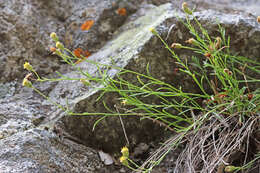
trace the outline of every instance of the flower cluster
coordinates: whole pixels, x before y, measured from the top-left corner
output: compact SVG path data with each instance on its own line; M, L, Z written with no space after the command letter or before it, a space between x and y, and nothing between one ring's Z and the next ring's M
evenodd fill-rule
M32 88L32 84L30 80L28 79L31 77L32 73L28 73L30 74L27 74L23 80L22 85L23 86L30 88ZM31 65L27 62L23 65L25 66L29 65L27 64Z
M28 79L31 77L32 73L28 73L30 74L27 74L23 80L22 85L23 86L30 88L32 87L32 84L30 80ZM23 66L24 68L25 69L30 72L35 72L32 66L29 62L25 62Z
M120 162L121 163L126 166L128 166L129 151L129 150L126 146L122 148L121 151L122 155L119 160Z

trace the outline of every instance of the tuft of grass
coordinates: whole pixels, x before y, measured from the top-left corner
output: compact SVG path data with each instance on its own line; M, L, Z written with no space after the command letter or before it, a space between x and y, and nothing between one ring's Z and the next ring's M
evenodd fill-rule
M190 32L191 38L186 41L186 46L176 42L169 46L155 29L151 27L151 32L160 39L162 43L171 54L180 68L179 70L193 80L200 90L200 93L194 93L186 92L182 89L152 77L149 70L149 65L147 63L146 74L142 74L134 71L120 68L115 65L106 65L91 61L79 54L75 55L75 53L65 48L54 32L51 37L56 43L56 47L51 50L57 55L61 57L63 61L76 68L83 78L69 78L58 73L59 78L43 78L39 76L32 66L27 63L25 65L26 69L35 75L38 82L69 80L77 80L90 87L95 83L101 84L105 87L99 89L102 93L97 101L100 101L103 96L108 93L117 93L120 106L112 109L103 103L109 112L95 113L91 113L87 112L81 113L74 112L51 100L31 84L32 75L27 75L24 82L24 86L30 87L64 111L69 115L80 115L84 116L93 115L103 115L103 117L95 123L94 127L102 120L111 116L117 116L121 117L138 115L142 119L149 119L163 126L176 135L168 140L152 155L140 166L135 163L131 157L127 148L127 154L123 154L120 160L122 164L137 172L149 172L163 160L168 153L174 151L181 145L185 146L184 150L180 153L175 165L175 172L205 172L228 171L231 169L236 172L242 170L249 171L254 167L254 163L259 162L259 153L249 148L260 143L254 136L255 133L259 133L260 111L260 89L250 88L250 83L259 83L260 80L248 74L260 74L260 63L242 56L232 55L229 50L231 38L226 36L224 28L219 24L219 37L211 37L206 30L200 23L185 3L183 9L186 15L186 20L179 19L186 27ZM89 63L95 64L99 72L96 76L92 76L75 65L83 59ZM181 59L175 51L177 49L182 49L193 52L192 61L188 61ZM119 70L117 75L112 77L106 72L112 68ZM127 75L131 75L136 77L136 81L129 81L123 76ZM239 158L232 157L232 155L240 152L242 149L243 151ZM203 104L196 102L199 99L203 100ZM151 100L156 100L156 102L151 102Z

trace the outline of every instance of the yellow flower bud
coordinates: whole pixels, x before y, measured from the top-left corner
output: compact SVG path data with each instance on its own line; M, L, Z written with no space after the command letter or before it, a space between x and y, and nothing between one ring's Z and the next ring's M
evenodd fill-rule
M52 32L50 35L50 37L54 40L52 41L58 42L59 40L59 39L55 32Z
M156 30L153 28L148 29L151 31L149 32L151 32L155 35L157 35L158 34Z
M24 86L30 88L32 87L32 83L26 78L24 78L22 84Z
M33 71L33 67L31 66L29 62L25 62L23 66L25 67L23 68L29 71Z
M58 41L56 44L56 47L61 50L64 50L64 47L62 43Z
M128 158L129 156L129 149L127 147L123 147L121 150L122 155Z
M257 17L257 22L260 23L260 16Z
M127 161L128 158L124 156L121 156L119 160L120 160L120 164L121 162L124 166L128 166L128 159Z
M183 2L182 7L183 11L187 14L192 15L192 12L188 7L186 2Z
M225 168L225 172L227 173L231 173L239 169L239 167L237 167L230 165L232 166L226 166Z
M171 46L171 48L175 49L179 49L183 47L182 46L180 43L173 43Z
M221 41L222 41L220 37L217 37L216 40L215 48L218 49L219 49L221 45Z
M190 40L188 40L184 42L197 46L200 44L193 38L188 39Z

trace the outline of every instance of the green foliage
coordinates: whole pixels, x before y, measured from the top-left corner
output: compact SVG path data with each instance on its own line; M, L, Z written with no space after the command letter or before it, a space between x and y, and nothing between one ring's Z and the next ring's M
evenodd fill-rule
M159 163L172 148L177 147L187 134L193 130L198 131L203 123L216 115L221 119L235 117L237 124L242 124L249 118L256 117L259 111L260 89L252 91L249 87L250 83L259 83L260 80L248 75L249 74L260 74L260 63L241 56L235 56L230 54L230 38L226 36L224 28L219 24L219 37L211 37L206 30L194 16L190 17L189 13L184 21L180 19L193 37L185 42L189 45L185 46L178 43L174 43L173 50L164 40L155 29L151 29L152 33L161 40L162 43L176 61L180 67L180 71L189 76L197 85L201 92L195 93L184 92L182 88L178 88L172 85L152 77L149 71L149 65L147 63L146 74L142 74L134 71L119 68L114 65L110 66L86 60L87 62L95 64L99 72L98 76L93 76L77 67L75 61L79 59L69 50L60 45L61 43L56 40L59 45L63 49L57 49L55 53L61 57L65 62L77 68L79 73L82 74L83 78L68 78L58 73L60 77L55 79L42 78L34 71L37 77L37 81L43 82L48 81L71 80L79 80L90 87L92 82L101 84L105 87L99 89L102 93L97 101L99 101L106 93L118 93L123 108L119 110L110 109L104 102L104 106L107 108L108 112L98 113L90 113L86 112L82 113L73 112L56 103L55 104L70 115L103 115L100 121L110 116L126 116L139 115L141 119L147 118L159 123L164 126L169 130L176 132L180 135L159 158L150 163L148 168L139 168L145 172L150 170ZM180 58L175 52L177 48L193 52L194 54L189 62ZM119 70L117 75L112 77L107 74L108 70L112 68ZM129 81L124 78L126 74L136 76L136 81ZM126 158L122 161L126 162L129 168L131 163L135 171L136 165L131 161L127 162ZM48 97L43 95L40 91L33 87L33 89L52 102ZM240 169L248 168L254 159ZM203 115L198 118L194 114L195 111ZM203 100L203 105L197 102L198 99ZM149 102L156 99L156 103ZM100 70L102 68L107 70Z

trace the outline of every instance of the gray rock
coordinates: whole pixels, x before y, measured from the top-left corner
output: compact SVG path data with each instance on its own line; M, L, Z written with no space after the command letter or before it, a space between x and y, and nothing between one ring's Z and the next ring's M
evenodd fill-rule
M88 173L97 172L103 165L99 158L98 153L91 149L71 141L74 138L67 139L70 137L64 135L62 131L54 130L57 134L35 127L40 124L52 109L52 107L44 106L41 104L42 100L34 96L33 92L29 89L24 89L22 93L8 98L0 99L0 144L1 148L0 155L0 169L2 173L17 172L30 172L34 173L59 172L84 172Z
M140 53L153 36L149 29L149 28L159 26L168 16L174 16L170 13L171 7L170 3L159 7L153 7L146 11L146 14L136 20L130 22L121 29L125 31L120 34L113 40L109 42L98 52L89 58L90 61L93 61L108 65L113 65L123 68L125 67L140 72L145 72L147 62L150 62L151 66L151 73L158 76L165 72L164 67L170 60L166 62L167 57L160 57L165 60L165 64L159 65L155 63L159 61L156 56L141 56ZM66 131L72 135L77 137L86 145L100 148L107 152L112 152L119 151L126 143L119 117L109 117L99 123L96 127L94 131L92 130L94 123L103 116L88 116L86 117L72 116L70 117L65 117L62 121L64 124ZM88 87L77 81L62 81L57 84L55 88L51 91L49 97L63 105L67 103L78 112L88 111L89 112L108 112L102 103L97 103L96 100L100 93L95 89L102 87L102 84L92 82L92 86ZM142 142L150 141L161 137L166 127L161 127L150 120L144 120L140 121L140 117L136 116L126 117L123 119L125 128L132 145ZM115 105L121 105L117 95L114 94L110 94L101 99L111 108ZM87 71L91 75L97 75L97 70L98 70L94 64L84 62L78 65L82 71ZM65 75L69 77L80 78L83 76L73 71ZM119 70L112 69L108 71L108 76L114 76ZM130 80L134 80L137 76L125 76ZM153 45L159 44L158 40L154 37ZM57 118L57 114L53 114L53 117ZM52 117L49 121L53 121ZM162 52L166 52L164 49Z
M191 36L183 24L176 19L175 14L179 15L179 17L183 17L182 13L175 9L169 4L158 7L153 7L144 14L141 10L132 17L133 21L128 21L128 24L119 29L122 33L117 36L98 52L91 57L90 60L108 65L112 65L111 56L116 66L133 70L142 73L146 72L146 64L149 63L151 75L156 78L166 81L175 86L183 86L184 90L191 92L199 92L198 88L194 87L189 78L182 74L174 74L174 68L177 67L167 50L165 50L159 40L148 31L150 27L155 27L163 38L170 44L174 42L179 42L185 45L184 41L190 38ZM226 30L227 35L231 36L231 50L236 54L249 57L259 61L259 49L260 27L257 23L254 17L240 12L238 13L231 10L225 13L212 10L205 10L203 7L195 13L199 20L208 30L210 35L217 36L218 25L217 20ZM117 150L124 145L125 141L120 122L118 117L109 117L102 121L96 126L95 131L92 130L93 125L101 116L89 116L85 117L73 116L61 118L65 129L71 134L82 140L87 145L96 146L96 144L103 149L108 152ZM91 87L84 86L80 82L68 81L62 81L52 91L49 96L64 105L67 98L72 109L79 112L107 112L102 103L95 102L99 94L96 89L103 86L93 82ZM148 120L139 122L139 117L125 117L125 124L126 130L133 144L148 141L157 137L163 134L163 128L158 127ZM111 108L119 104L119 97L115 94L111 94L102 98L107 104ZM88 63L83 63L78 66L92 75L96 75L97 71L96 67ZM181 58L187 59L191 56L191 52L181 50L177 52ZM81 78L81 75L71 72L65 76ZM125 78L133 82L135 81L136 76L126 75ZM108 75L112 76L116 74L117 70L113 69L108 71ZM258 88L260 84L254 83L251 88ZM157 133L144 134L149 130ZM157 100L149 100L153 103ZM59 97L61 94L63 98Z
M4 83L6 84L0 83L0 99L5 98L7 98L13 96L16 90L16 82L12 82L8 83Z
M79 47L87 49L93 53L89 60L109 65L114 65L143 73L146 73L146 64L150 63L150 72L154 77L177 86L181 85L190 92L199 92L197 88L191 87L189 78L173 71L177 66L171 56L158 39L150 33L149 28L154 27L169 44L176 42L184 43L191 36L181 23L176 20L175 13L183 18L183 14L179 11L180 3L167 4L158 7L142 4L145 0L114 1L104 0L69 0L63 1L59 0L49 1L19 0L21 1L0 1L0 62L0 81L10 81L18 77L19 84L25 73L21 65L28 60L42 76L50 74L57 70L61 70L65 76L81 78L80 74L76 73L74 69L62 63L58 57L50 55L48 49L53 43L49 38L49 33L53 31L57 33L64 44L71 49ZM98 159L96 152L77 143L98 148L110 153L117 151L126 143L120 122L118 117L109 117L100 122L92 132L93 124L103 116L73 117L64 117L65 113L28 88L22 88L15 83L0 83L0 144L2 148L0 152L0 170L6 172L48 172L94 172L103 166ZM213 6L205 2L205 6L198 6L198 10L195 14L212 35L217 36L217 29L216 18L226 28L227 34L231 36L232 51L259 61L260 55L260 25L256 23L255 16L243 13L244 9L240 10L221 9L217 7L213 10L208 10ZM96 90L104 85L90 81L91 86L84 86L81 82L69 81L61 81L53 83L36 84L36 86L53 100L64 106L68 103L70 108L77 112L107 112L102 103L95 102L100 93ZM161 140L165 133L165 128L161 127L150 120L140 120L139 116L133 117L122 117L131 146L137 146L141 143L149 144L149 141ZM53 133L41 129L45 127L60 126L72 136L71 141L76 136L77 144L66 139L62 140ZM121 106L119 96L115 94L109 94L102 97L109 107L114 109L114 105ZM98 75L98 71L95 65L83 61L78 67L92 75ZM81 23L90 19L96 22L90 31L83 32L78 29ZM128 16L120 16L116 14L117 7L127 7ZM191 52L177 51L181 58L189 59ZM161 4L170 0L146 0L156 5ZM124 78L136 83L136 75L125 75ZM108 69L108 75L113 76L119 71L114 69ZM257 82L253 88L260 88ZM148 101L157 102L152 99ZM102 70L107 70L103 66ZM139 8L138 12L134 13Z
M221 10L222 9L229 9L240 10L245 12L250 13L257 16L258 15L260 15L260 2L257 0L231 0L233 1L227 0L194 0L192 1L197 2L198 5L202 5L203 7L205 4L209 4L206 6L210 6L208 8L212 9L213 8Z
M17 78L21 80L25 74L25 70L23 70L22 66L25 61L29 61L40 74L45 75L50 74L59 69L66 69L66 65L62 64L60 59L50 54L49 47L53 44L49 37L50 32L57 32L67 48L74 49L80 47L85 50L86 49L93 53L103 46L117 28L123 24L126 18L125 16L121 16L116 13L117 5L113 6L113 3L118 4L113 0L68 0L64 1L62 0L48 1L20 0L18 1L1 1L0 4L0 61L0 81L11 81ZM79 26L87 20L94 20L95 23L92 29L88 31L81 31ZM135 11L135 7L129 7L129 14Z
M27 172L34 173L42 173L65 172L69 173L74 172L91 173L98 172L98 169L102 167L102 164L96 152L93 150L82 145L77 144L65 139L61 140L58 136L45 130L36 129L32 129L25 132L21 132L17 133L11 137L1 140L0 141L1 148L0 155L0 168L2 173L23 173Z

